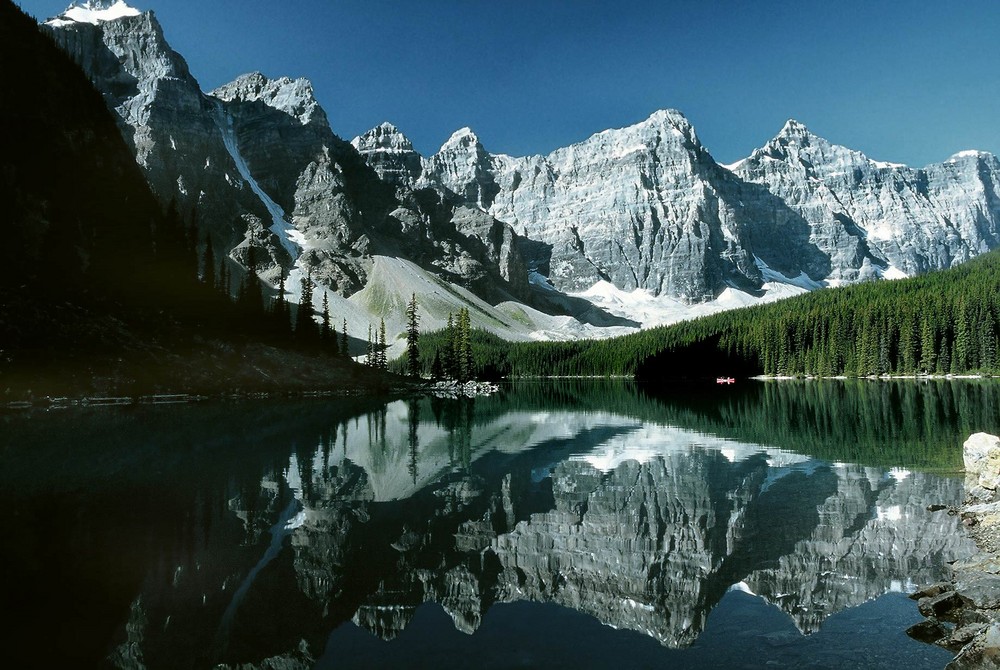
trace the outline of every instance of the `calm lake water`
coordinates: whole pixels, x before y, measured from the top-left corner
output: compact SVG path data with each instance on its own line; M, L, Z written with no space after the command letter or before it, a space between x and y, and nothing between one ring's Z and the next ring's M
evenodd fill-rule
M961 501L961 443L973 431L1000 432L1000 384L989 382L823 382L760 383L659 393L622 381L513 384L494 397L462 400L427 399L381 403L357 398L37 412L0 416L0 526L4 539L0 570L6 613L3 636L7 662L54 667L260 667L380 668L639 667L702 668L942 668L951 654L908 639L903 631L921 618L905 593L947 575L946 564L973 551L955 517L925 507Z

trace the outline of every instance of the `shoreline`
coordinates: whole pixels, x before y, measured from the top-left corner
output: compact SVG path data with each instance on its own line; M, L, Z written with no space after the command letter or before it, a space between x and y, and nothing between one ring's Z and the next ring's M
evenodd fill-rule
M948 373L944 374L879 375L857 376L837 375L829 376L807 375L758 375L747 378L756 381L807 381L846 380L851 379L877 381L912 380L917 381L939 381L962 380L991 379L997 378L999 376L982 373L976 373L956 374Z
M956 657L946 666L946 670L968 670L1000 667L1000 438L982 432L971 436L963 445L966 476L966 499L957 507L934 506L935 510L948 509L948 514L960 516L964 527L979 550L967 559L953 563L949 580L926 586L911 595L925 619L909 628L907 634L917 640L956 651Z

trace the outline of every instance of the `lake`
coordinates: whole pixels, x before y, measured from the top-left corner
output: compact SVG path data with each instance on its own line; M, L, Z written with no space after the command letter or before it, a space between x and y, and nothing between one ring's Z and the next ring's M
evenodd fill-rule
M921 619L907 592L947 576L947 564L974 551L956 517L926 507L962 501L961 444L972 431L1000 432L1000 386L989 381L850 381L740 382L730 388L689 387L657 391L628 382L572 381L510 384L490 398L383 401L361 398L212 402L184 406L54 410L0 415L0 487L5 654L16 663L49 666L345 668L669 667L674 668L943 668L951 654L907 638L905 628Z

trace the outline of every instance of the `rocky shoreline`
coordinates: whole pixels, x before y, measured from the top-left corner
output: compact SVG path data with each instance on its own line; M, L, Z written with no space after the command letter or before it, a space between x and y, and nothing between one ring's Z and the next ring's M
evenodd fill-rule
M500 387L496 384L489 382L477 381L459 382L454 380L433 382L428 388L428 392L435 397L445 398L449 398L489 396L499 391Z
M945 670L966 670L986 668L1000 668L1000 437L978 432L965 441L963 454L966 473L966 499L961 506L949 509L947 513L960 515L965 526L980 550L974 557L952 564L952 575L950 580L925 587L912 595L926 620L911 627L907 632L912 638L943 646L958 653Z

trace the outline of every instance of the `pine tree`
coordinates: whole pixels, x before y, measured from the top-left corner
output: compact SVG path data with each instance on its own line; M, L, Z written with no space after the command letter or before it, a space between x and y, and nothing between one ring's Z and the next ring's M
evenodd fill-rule
M436 351L433 360L431 367L431 379L435 381L442 379L444 376L444 370L440 354L440 351Z
M260 314L263 310L263 293L257 275L257 266L255 249L252 245L247 247L246 267L247 271L242 284L238 301L250 315L255 315Z
M343 319L339 352L340 355L345 358L349 357L349 340L347 332L347 324L346 319Z
M381 319L378 336L377 367L381 370L387 370L387 352L386 331L384 319Z
M286 285L284 272L282 271L273 309L273 314L277 332L281 335L287 335L291 327L288 303L286 297Z
M472 379L473 373L473 364L471 346L470 316L467 308L462 308L459 313L457 358L459 377L459 381L464 382Z
M229 291L229 281L226 260L223 256L220 260L215 289L227 297L231 299L231 295Z
M920 361L919 366L921 370L928 374L935 372L937 361L937 339L935 330L929 317L925 316L922 320L921 331Z
M312 339L315 334L315 323L313 319L314 312L313 303L313 293L314 285L310 273L301 278L301 291L299 304L296 316L296 324L295 328L296 338L302 341L308 341Z
M991 310L987 306L982 321L982 326L980 330L981 367L987 371L995 371L997 367L996 323L993 317Z
M457 330L452 314L449 312L446 330L446 342L444 348L445 353L444 364L444 372L447 377L453 379L458 379L459 375L458 366L458 353Z
M419 316L417 312L417 303L415 293L413 293L406 310L407 324L406 352L407 356L407 371L410 376L419 376L420 372L420 366L418 342L419 336Z
M324 289L323 293L322 306L322 311L321 340L324 346L330 346L331 342L331 329L328 294ZM335 338L332 343L334 348L336 348Z

